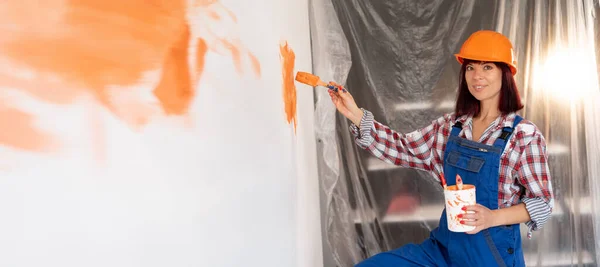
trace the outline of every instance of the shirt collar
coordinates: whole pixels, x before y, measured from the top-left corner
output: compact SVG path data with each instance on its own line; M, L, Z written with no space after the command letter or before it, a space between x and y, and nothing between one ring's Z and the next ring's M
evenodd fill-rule
M495 125L495 129L498 129L506 127L512 127L515 119L516 117L516 113L512 112L505 115L502 115L491 124ZM473 115L462 115L456 119L456 122L460 122L463 124L463 128L466 127L472 128Z
M511 112L511 113L502 116L502 118L499 124L499 128L509 127L513 127L513 124L516 117L516 113L515 112Z

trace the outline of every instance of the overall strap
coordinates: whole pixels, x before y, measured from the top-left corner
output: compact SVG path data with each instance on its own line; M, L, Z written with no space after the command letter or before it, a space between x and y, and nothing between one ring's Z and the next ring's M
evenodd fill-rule
M498 138L494 143L494 147L500 148L501 150L505 150L504 149L513 132L516 127L523 119L523 118L516 114L512 127L504 127L501 134Z
M450 136L454 136L458 137L459 134L462 130L462 122L458 121L452 127L451 131Z

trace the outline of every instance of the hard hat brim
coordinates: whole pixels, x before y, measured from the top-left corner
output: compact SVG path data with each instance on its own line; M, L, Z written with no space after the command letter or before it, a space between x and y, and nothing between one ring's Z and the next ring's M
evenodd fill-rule
M499 62L507 64L510 68L513 75L513 76L516 75L517 71L517 69L515 65L515 63L510 63L498 61L494 59L487 58L481 57L472 57L464 55L458 54L456 54L454 55L458 62L462 65L464 61L464 59L467 59L475 61L488 62Z

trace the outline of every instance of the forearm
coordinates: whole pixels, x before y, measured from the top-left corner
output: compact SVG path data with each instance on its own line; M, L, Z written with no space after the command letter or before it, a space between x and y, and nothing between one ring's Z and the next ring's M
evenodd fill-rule
M498 209L492 211L494 215L494 221L492 226L496 226L518 224L527 222L531 220L529 213L524 203L520 203L510 207Z
M375 121L373 115L369 111L365 110L360 121L360 127L353 125L350 127L353 137L358 145L374 156L386 162L400 166L414 168L427 171L431 169L430 163L432 156L432 146L437 133L433 124L427 127L409 134L402 134L391 129L387 126Z
M362 109L356 110L358 111L353 112L351 116L349 116L349 120L355 125L358 127L362 126L361 125L361 121L364 115L364 113Z

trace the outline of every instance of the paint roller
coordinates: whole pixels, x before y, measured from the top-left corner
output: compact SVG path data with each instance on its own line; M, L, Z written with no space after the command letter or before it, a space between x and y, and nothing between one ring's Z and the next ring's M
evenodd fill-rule
M326 87L333 90L337 92L338 89L334 86L326 83L320 80L320 77L306 72L304 72L298 71L296 75L295 80L301 83L303 83L309 85L313 87L320 86Z

